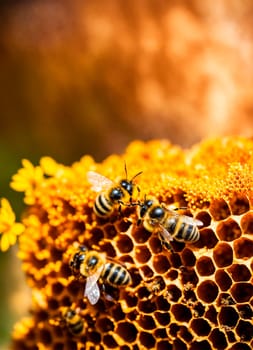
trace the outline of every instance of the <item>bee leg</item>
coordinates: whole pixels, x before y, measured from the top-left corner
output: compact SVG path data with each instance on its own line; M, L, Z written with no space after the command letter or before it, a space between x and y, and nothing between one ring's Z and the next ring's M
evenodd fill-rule
M105 299L109 301L114 302L115 300L113 297L106 292L105 284L103 283L101 286L101 290L103 294Z

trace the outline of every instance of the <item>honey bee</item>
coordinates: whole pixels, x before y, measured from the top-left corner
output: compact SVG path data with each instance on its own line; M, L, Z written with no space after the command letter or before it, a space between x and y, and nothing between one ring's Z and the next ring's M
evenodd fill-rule
M100 297L100 290L97 283L100 278L104 284L106 283L114 287L119 287L127 285L131 283L131 277L129 273L126 268L119 264L114 262L109 261L104 253L101 253L94 250L90 250L85 246L80 246L77 250L73 255L70 262L70 266L72 269L73 273L85 278L86 280L84 295L89 301L92 305L96 304Z
M114 209L115 205L119 205L119 212L121 209L121 205L128 205L123 202L124 199L129 199L129 206L131 206L132 200L133 191L135 186L133 180L143 172L137 173L131 180L127 180L127 169L125 164L126 179L120 180L119 183L115 183L101 174L91 171L87 172L87 177L92 186L92 190L99 193L96 198L93 209L95 213L98 217L106 217L110 216Z
M63 323L65 324L71 334L75 336L79 336L83 334L85 329L85 324L84 320L79 313L80 310L69 307L62 307L61 311L61 315Z
M173 250L169 242L174 240L180 242L195 242L199 240L200 234L197 226L201 226L204 224L202 222L191 217L185 215L181 215L176 213L176 209L174 210L167 208L156 199L145 199L143 203L139 203L139 214L138 212L139 219L137 223L138 225L142 222L145 229L150 232L157 232L163 246L165 246L168 250L173 251Z

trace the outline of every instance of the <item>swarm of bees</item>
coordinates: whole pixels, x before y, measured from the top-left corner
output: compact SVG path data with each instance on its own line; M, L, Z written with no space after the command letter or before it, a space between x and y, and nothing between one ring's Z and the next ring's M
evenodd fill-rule
M128 181L127 170L125 165L126 178L116 183L96 172L90 170L87 174L87 178L92 190L99 193L95 199L93 209L95 215L101 218L108 218L116 210L121 214L121 207L136 207L138 219L136 225L142 225L145 229L153 234L157 234L161 242L162 246L171 252L173 252L170 242L174 240L180 242L195 242L199 240L200 236L198 226L203 226L202 222L186 215L179 214L177 210L183 208L170 209L160 202L155 198L144 198L143 200L133 201L133 193L136 188L140 194L139 189L133 180L142 173L140 171ZM116 289L130 285L132 281L131 275L125 266L121 263L107 257L105 253L99 252L84 245L78 245L75 250L70 259L69 264L73 274L77 278L85 281L84 296L88 300L91 305L95 305L100 299L101 293L105 291L105 285L109 285ZM82 334L84 326L83 320L77 310L72 308L63 308L61 315L62 320L67 328L74 336ZM108 300L113 300L113 297L107 296Z

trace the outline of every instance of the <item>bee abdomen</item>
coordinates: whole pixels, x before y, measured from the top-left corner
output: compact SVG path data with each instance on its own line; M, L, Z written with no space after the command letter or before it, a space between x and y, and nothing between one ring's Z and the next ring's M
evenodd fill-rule
M75 323L71 323L69 324L69 328L70 332L74 335L80 335L82 332L84 328L84 324L82 320L80 320Z
M113 208L112 203L106 198L105 194L102 193L97 196L97 197L94 204L94 210L96 215L101 217L108 216L109 216Z
M125 285L129 284L131 279L130 275L126 269L122 266L118 264L108 263L106 263L103 271L102 276L109 284L118 286L121 285Z
M184 242L185 241L194 242L198 240L199 238L199 233L198 228L193 225L184 223L181 223L180 226L177 231L175 237L176 240Z

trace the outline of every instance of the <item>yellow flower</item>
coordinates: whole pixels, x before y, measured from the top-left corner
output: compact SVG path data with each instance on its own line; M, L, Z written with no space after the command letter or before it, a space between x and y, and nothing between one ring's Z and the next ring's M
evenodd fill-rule
M15 244L16 242L17 236L19 236L24 230L24 225L20 223L16 223L15 220L15 215L12 209L8 200L4 198L1 200L0 217L0 231L1 235L0 248L3 251L7 251L10 246Z
M19 171L12 177L12 181L10 185L13 190L20 192L25 192L25 196L24 201L27 204L34 204L36 196L36 186L42 182L44 178L43 172L40 166L33 166L33 164L28 160L23 158L22 162L23 168L19 169Z

